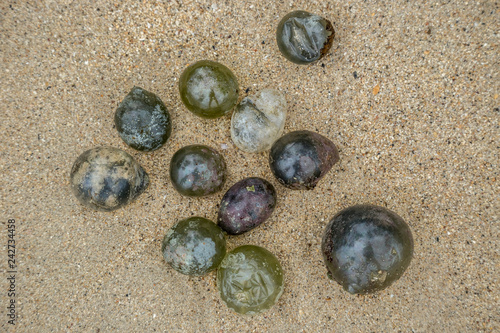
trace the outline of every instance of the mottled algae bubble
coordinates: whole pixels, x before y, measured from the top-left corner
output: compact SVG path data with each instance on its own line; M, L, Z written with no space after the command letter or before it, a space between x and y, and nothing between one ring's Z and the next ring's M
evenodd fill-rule
M218 118L230 112L237 102L239 90L237 80L233 73L225 66L217 62L206 60L201 60L187 67L181 75L179 82L179 90L181 99L184 104L191 112L200 117L205 118Z
M287 110L287 105L285 97L280 91L273 89L264 89L251 96L245 97L237 106L232 115L231 124L231 137L236 146L242 150L247 152L254 153L261 152L270 149L273 143L282 135L284 127Z
M140 151L153 151L164 145L170 137L172 128L171 119L170 115L166 107L159 97L150 92L138 87L134 87L117 108L114 119L117 131L125 143L131 147Z
M328 270L329 276L342 285L345 290L351 293L360 294L372 293L386 288L400 278L409 265L413 254L413 239L410 228L404 220L395 213L383 207L372 205L357 205L345 209L338 213L328 224L323 237L322 246L323 257Z
M222 231L216 224L209 220L201 217L191 217L180 221L171 228L166 234L163 240L161 251L166 262L177 271L186 275L203 275L218 267L226 253L226 243L224 235Z
M248 231L258 226L268 219L274 210L276 205L276 192L273 185L266 180L258 177L251 177L242 180L233 185L225 194L221 201L218 216L218 225L229 234L234 235L238 235Z
M93 209L105 211L111 211L119 208L131 202L145 190L149 183L148 176L142 167L136 162L134 158L127 153L119 149L110 147L97 147L89 150L81 154L74 163L70 175L70 181L73 192L81 203Z
M280 183L288 188L296 190L309 190L314 189L320 179L324 177L332 167L339 159L339 153L334 143L327 138L317 133L309 131L304 130L291 132L283 136L274 143L269 154L269 161L271 170Z
M237 248L227 254L220 266L217 273L217 285L222 299L228 307L240 314L252 315L260 313L269 309L276 303L283 292L283 271L277 258L269 251L261 247L253 245L244 245Z
M190 145L180 149L173 155L170 165L170 178L173 185L176 190L183 195L199 197L209 195L218 191L223 187L226 177L226 165L222 156L213 148L203 145Z
M313 14L303 11L295 11L286 15L279 23L276 33L277 43L280 50L284 57L293 62L299 64L307 64L316 61L326 54L330 48L335 34L334 30L330 22L323 18Z

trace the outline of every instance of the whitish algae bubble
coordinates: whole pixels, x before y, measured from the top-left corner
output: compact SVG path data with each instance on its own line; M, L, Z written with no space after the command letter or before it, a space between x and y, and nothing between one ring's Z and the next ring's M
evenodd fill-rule
M289 60L298 64L307 64L315 61L321 58L330 49L334 36L334 30L330 22L319 16L303 11L295 11L286 15L279 23L276 33L277 43L282 54Z
M226 253L226 244L223 232L216 224L209 220L201 217L192 217L180 221L167 232L162 243L162 252L165 260L172 268L181 273L187 275L203 275L218 267Z
M227 254L217 272L217 284L222 300L226 303L228 307L241 314L252 315L262 312L270 308L277 302L283 291L283 272L280 264L276 257L270 252L262 247L251 245L245 245L237 248Z
M108 147L98 147L86 151L80 155L74 163L70 175L70 181L73 192L81 203L93 209L105 211L111 211L119 208L131 202L145 190L149 183L148 176L142 167L136 162L134 158L124 151L116 148Z
M285 123L287 109L287 105L285 97L280 91L273 89L264 89L256 94L245 98L238 104L232 116L231 123L231 136L233 141L237 147L247 152L253 153L260 152L270 149L273 143L282 135Z
M385 208L372 205L357 205L345 209L336 215L327 226L323 237L322 248L324 260L330 276L342 285L344 289L351 293L363 294L375 292L386 288L395 281L399 279L409 265L413 254L413 239L409 227L404 220L395 213Z
M179 84L180 97L185 106L192 112L198 116L205 118L218 118L228 113L237 103L239 89L237 80L233 73L225 66L216 62L207 60L203 60L195 63L186 68L180 77Z

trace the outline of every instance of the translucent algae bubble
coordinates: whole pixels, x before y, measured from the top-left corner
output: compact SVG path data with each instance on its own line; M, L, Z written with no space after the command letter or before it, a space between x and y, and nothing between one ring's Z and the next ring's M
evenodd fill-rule
M219 210L218 219L218 225L229 234L236 235L246 232L256 227L261 224L271 215L275 208L276 204L276 192L273 185L266 180L256 177L251 177L242 180L233 185L225 194L222 199Z
M164 103L154 94L138 87L134 87L117 108L114 119L116 127L120 136L126 144L135 149L142 151L152 151L161 147L170 137L172 128L170 115Z
M119 149L110 147L98 147L86 151L80 155L74 163L70 175L70 181L73 192L81 203L93 209L105 211L111 211L119 208L131 202L145 190L149 183L148 176L142 167L136 162L134 158L127 153Z
M277 258L270 252L262 247L251 245L244 245L237 248L227 254L220 266L217 273L217 284L222 300L226 303L228 307L241 314L253 315L264 311L270 308L277 302L283 291L283 272L280 264Z
M325 176L326 174L339 159L338 151L334 143L325 137L317 133L303 130L289 133L283 136L274 143L270 151L269 160L271 170L280 183L289 188L294 190L313 189L321 178Z
M236 105L239 91L237 79L227 67L217 62L206 60L201 60L187 67L182 74L179 81L179 88L181 100L190 111L199 116L205 118L217 118L229 113L232 108Z
M270 149L273 143L282 135L285 123L287 109L287 105L285 97L280 91L273 89L264 89L252 96L245 97L237 106L232 115L231 124L231 137L236 146L244 151L252 153L261 152Z
M223 187L226 177L226 166L223 157L213 148L203 145L190 145L180 149L173 155L170 165L170 178L175 189L180 193L186 196L204 196L209 195L218 191Z
M372 205L356 205L343 210L336 215L328 224L323 237L322 246L323 257L330 276L340 284L350 293L363 294L375 292L386 288L400 278L409 265L413 254L413 239L409 227L403 219L395 213L385 208Z
M179 272L186 275L203 275L218 267L226 253L226 244L223 232L216 224L209 220L201 217L191 217L180 221L169 230L165 236L162 243L162 251L164 258L169 265Z
M331 46L335 33L331 23L323 18L313 14L303 11L295 11L286 15L279 23L276 33L278 47L285 58L297 64L307 64L316 61L326 54Z

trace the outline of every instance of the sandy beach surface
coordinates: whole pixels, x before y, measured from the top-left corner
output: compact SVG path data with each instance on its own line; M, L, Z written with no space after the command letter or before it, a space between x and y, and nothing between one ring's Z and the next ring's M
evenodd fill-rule
M2 117L0 124L0 202L1 222L0 331L13 332L491 332L500 330L499 285L500 58L499 53L500 3L493 1L186 1L179 0L109 1L3 1L0 5L0 101ZM277 188L278 204L272 216L261 226L243 235L226 238L229 250L244 244L261 245L276 255L284 270L285 290L276 306L261 315L246 317L235 314L220 300L214 272L200 278L181 275L165 264L159 249L165 232L180 219L196 215L215 221L221 197L236 182L251 175L265 178ZM241 151L230 140L230 116L205 121L188 111L179 98L178 79L188 64L204 59L219 61L231 69L240 83L239 99L270 86L284 92L289 106L284 133L303 129L315 131L331 139L339 148L340 160L313 191L293 191L281 186L270 171L267 152L252 154ZM361 202L383 206L395 211L410 225L415 243L414 259L402 278L384 291L365 296L350 295L328 278L321 253L321 240L326 224L339 210ZM81 205L70 190L69 175L73 162L84 150L103 145L121 148L136 158L150 176L151 184L135 202L114 212L95 212ZM151 153L141 153L125 145L114 127L115 108L135 85L157 94L167 106L173 121L172 136L165 146ZM181 147L197 143L207 144L222 153L229 169L223 190L206 198L185 198L174 190L168 175L171 156ZM299 8L330 19L336 34L331 50L318 62L304 66L293 64L280 54L274 35L282 16ZM8 239L15 239L15 268L8 265ZM10 303L15 303L15 325L9 324ZM9 232L15 224L15 235Z

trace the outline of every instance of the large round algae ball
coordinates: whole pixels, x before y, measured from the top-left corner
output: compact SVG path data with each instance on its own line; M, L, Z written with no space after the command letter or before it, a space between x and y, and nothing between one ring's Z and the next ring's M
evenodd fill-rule
M276 205L276 192L273 185L264 179L256 177L251 177L242 180L233 185L224 195L221 202L218 215L218 225L229 234L236 235L246 232L258 226L268 219L274 210Z
M201 217L191 217L180 221L167 232L162 243L162 251L164 258L169 265L177 271L186 275L203 275L218 267L226 253L226 243L223 232L216 224L209 220Z
M218 118L228 113L237 103L239 89L237 79L227 67L217 62L206 60L201 60L187 67L182 74L179 81L179 88L181 100L190 111L199 116L205 118Z
M307 64L316 61L326 54L331 46L335 33L331 23L325 19L316 15L303 11L295 11L286 15L279 23L276 33L277 43L280 50L284 57L293 62L299 64Z
M287 107L286 99L280 91L273 89L264 89L253 96L249 96L243 99L237 106L232 116L231 123L231 137L236 146L244 151L252 153L261 152L270 149L273 143L282 135L285 123Z
M317 133L309 131L303 130L289 133L283 136L273 144L270 152L269 159L271 170L281 184L291 189L298 190L309 190L313 189L321 178L325 176L332 167L339 159L339 153L334 143L327 138Z
M117 108L114 119L116 127L120 136L126 144L135 149L142 151L152 151L161 147L170 137L172 128L170 115L165 105L155 94L138 87L134 87Z
M386 288L400 278L409 265L413 254L413 238L409 227L403 219L395 213L385 208L373 205L356 205L343 210L336 215L328 224L323 237L322 246L323 257L330 276L343 286L345 290L351 293L362 294L375 292Z
M264 311L270 308L277 302L283 291L283 272L280 264L277 258L270 252L262 247L251 245L244 245L237 248L227 254L220 266L217 273L217 284L222 300L226 303L228 307L241 314L253 315Z
M110 147L98 147L86 151L80 155L74 163L70 175L70 181L73 192L81 203L93 209L104 211L111 211L119 208L131 202L145 190L149 183L148 176L142 167L136 162L134 158L127 153L119 149Z
M200 197L212 194L218 191L223 187L226 177L226 166L223 157L214 149L204 145L190 145L180 149L173 155L170 165L170 178L173 185L176 190L183 195Z

